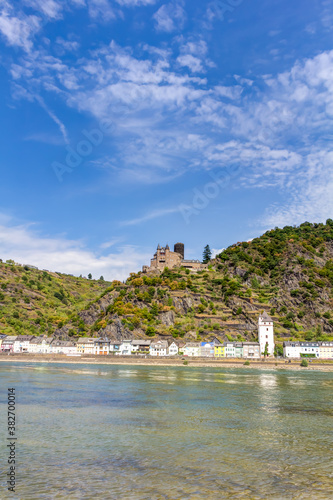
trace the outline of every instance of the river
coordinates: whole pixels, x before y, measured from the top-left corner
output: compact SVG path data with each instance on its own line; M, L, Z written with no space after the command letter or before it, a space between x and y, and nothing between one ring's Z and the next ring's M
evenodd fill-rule
M167 367L28 363L1 363L0 370L1 408L0 413L0 457L1 469L0 498L32 500L43 499L190 500L245 499L333 499L332 457L333 375L325 372L275 371L240 368L225 368ZM7 391L11 386L16 390L16 482L15 493L7 491L6 475L8 471Z

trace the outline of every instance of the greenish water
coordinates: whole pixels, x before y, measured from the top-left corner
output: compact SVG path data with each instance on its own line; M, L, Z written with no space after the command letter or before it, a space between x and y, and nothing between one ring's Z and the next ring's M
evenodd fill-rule
M0 425L1 499L118 499L122 500L245 499L333 499L332 455L333 445L332 421L333 409L332 395L333 374L317 372L280 372L240 369L88 365L0 363L1 406ZM16 386L18 424L16 449L18 464L16 494L7 492L6 405L7 387Z

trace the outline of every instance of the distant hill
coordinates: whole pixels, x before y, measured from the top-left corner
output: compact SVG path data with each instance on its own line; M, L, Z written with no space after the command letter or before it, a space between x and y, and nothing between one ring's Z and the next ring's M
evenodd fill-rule
M1 312L0 329L7 333L54 333L60 337L90 335L105 336L119 340L124 338L169 337L187 340L204 340L216 337L221 340L256 340L258 315L264 309L274 318L276 339L278 344L287 339L333 339L333 222L330 218L325 224L313 224L306 222L298 227L288 226L282 229L276 228L253 240L232 245L210 262L207 270L193 274L184 269L166 269L160 274L132 274L125 284L115 281L110 284L71 277L21 269L3 264L0 268L1 286L6 283L6 288L1 290L6 299L0 299ZM62 293L65 303L55 296L55 292Z
M32 266L24 266L16 264L11 260L4 264L1 260L0 265L0 332L9 335L29 334L34 335L46 334L51 335L65 324L70 324L78 326L80 320L78 314L83 308L102 293L111 283L80 278L60 273L39 270ZM77 328L72 327L70 335L77 334Z

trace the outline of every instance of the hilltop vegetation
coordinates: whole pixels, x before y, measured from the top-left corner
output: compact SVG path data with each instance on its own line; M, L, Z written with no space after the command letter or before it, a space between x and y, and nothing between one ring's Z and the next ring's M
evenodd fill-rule
M65 324L71 324L71 329L66 330L71 336L76 335L81 321L77 313L99 295L111 284L103 281L88 280L60 273L55 273L47 271L41 271L31 266L23 266L15 264L13 260L6 263L0 262L0 333L11 335L29 334L34 335L46 334L51 335Z
M265 309L274 318L277 344L289 339L333 339L333 221L329 220L324 224L305 223L298 227L276 228L249 242L238 243L228 248L209 263L208 269L194 274L184 268L166 269L161 273L150 274L132 273L125 284L117 281L108 284L104 282L92 282L62 275L53 276L50 287L48 277L39 271L38 281L33 284L23 279L24 273L6 278L11 291L18 277L21 288L19 305L10 304L14 295L3 304L1 321L18 333L17 324L11 325L8 304L20 315L25 314L25 321L36 322L42 314L44 331L48 333L53 332L60 337L89 335L104 336L119 340L124 338L170 337L188 340L204 340L215 336L221 340L256 340L258 314ZM28 282L30 292L44 296L28 312L24 299ZM61 289L67 304L58 303L55 293ZM43 330L39 322L35 330L41 334ZM44 286L44 290L38 290L38 284ZM56 316L52 313L56 304Z

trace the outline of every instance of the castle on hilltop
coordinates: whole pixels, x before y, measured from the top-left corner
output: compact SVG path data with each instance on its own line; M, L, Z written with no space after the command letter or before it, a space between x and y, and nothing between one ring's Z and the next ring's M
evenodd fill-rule
M171 251L168 244L164 247L157 246L157 249L151 261L150 266L143 266L142 271L145 272L161 270L162 272L165 267L171 268L176 267L184 267L193 271L203 270L203 269L207 268L207 264L203 264L198 260L184 260L184 243L176 243L174 246L174 251Z

